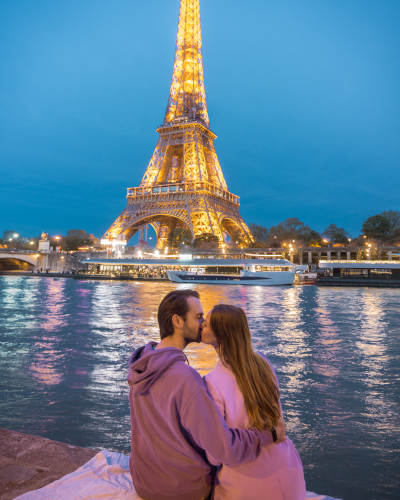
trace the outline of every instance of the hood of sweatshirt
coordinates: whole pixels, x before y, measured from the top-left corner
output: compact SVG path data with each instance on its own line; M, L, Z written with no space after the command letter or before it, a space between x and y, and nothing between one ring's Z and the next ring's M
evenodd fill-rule
M138 394L142 393L149 389L154 382L173 364L179 361L187 362L185 354L180 349L173 347L168 347L154 350L153 346L158 345L154 342L151 342L145 346L136 349L131 356L129 363L129 373L127 379L132 391Z

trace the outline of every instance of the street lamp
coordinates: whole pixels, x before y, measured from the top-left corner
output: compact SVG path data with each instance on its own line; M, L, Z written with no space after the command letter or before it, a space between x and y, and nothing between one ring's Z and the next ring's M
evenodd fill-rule
M19 234L15 233L14 236L16 238L18 238Z

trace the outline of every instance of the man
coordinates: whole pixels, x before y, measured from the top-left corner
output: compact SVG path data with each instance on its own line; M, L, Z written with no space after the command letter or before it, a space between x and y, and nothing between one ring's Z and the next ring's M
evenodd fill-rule
M204 313L196 290L178 290L169 293L159 305L158 315L161 343L152 342L136 350L131 356L128 380L130 386L131 440L130 473L137 493L146 500L206 500L211 491L213 478L210 465L206 457L207 452L222 463L233 465L250 462L257 458L263 446L273 443L272 431L259 431L255 429L229 429L219 411L210 397L199 373L188 365L183 351L189 343L200 341ZM283 421L276 429L278 442L285 440L285 429Z

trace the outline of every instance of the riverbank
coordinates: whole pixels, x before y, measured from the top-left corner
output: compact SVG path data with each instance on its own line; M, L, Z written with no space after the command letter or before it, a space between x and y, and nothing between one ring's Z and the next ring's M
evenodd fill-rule
M53 277L68 278L78 279L93 280L97 280L140 281L163 282L169 282L168 278L137 277L127 276L96 275L94 274L78 274L51 272L47 273L39 272L40 273L35 272L35 273L23 271L0 271L0 275L9 276L15 276L34 277L32 278L40 277L55 278Z
M5 500L11 500L27 492L41 488L54 481L74 471L90 460L99 452L92 449L82 448L40 437L0 428L0 499Z

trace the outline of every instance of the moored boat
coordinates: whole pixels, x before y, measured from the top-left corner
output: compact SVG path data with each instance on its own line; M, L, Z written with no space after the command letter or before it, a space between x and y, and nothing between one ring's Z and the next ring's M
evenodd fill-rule
M232 269L232 263L224 264L218 261L218 264L194 267L187 270L166 270L168 278L173 282L178 283L184 283L238 285L267 286L292 285L295 278L295 266L290 262L284 259L269 259L262 262L247 261L242 264L242 269L237 268L237 273L228 272Z

